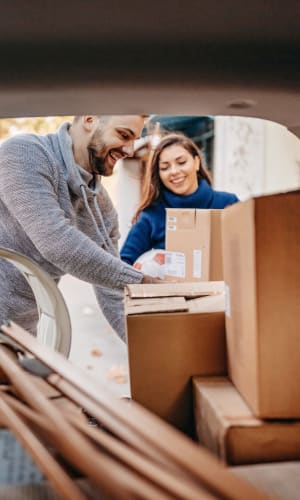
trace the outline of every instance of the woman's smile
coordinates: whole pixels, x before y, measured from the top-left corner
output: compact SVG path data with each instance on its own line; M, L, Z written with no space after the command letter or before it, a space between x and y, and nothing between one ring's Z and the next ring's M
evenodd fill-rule
M159 161L159 176L161 181L165 187L172 191L182 195L189 195L196 191L198 186L198 172L200 160L198 156L193 156L184 148L181 145L175 144L164 149L161 153Z

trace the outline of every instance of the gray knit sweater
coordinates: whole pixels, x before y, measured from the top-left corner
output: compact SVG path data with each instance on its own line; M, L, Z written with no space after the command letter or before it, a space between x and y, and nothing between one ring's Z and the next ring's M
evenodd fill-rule
M0 148L0 246L17 251L31 258L37 263L58 282L61 276L68 273L80 279L93 284L99 305L109 322L123 340L125 337L123 299L123 288L128 283L140 283L142 274L119 259L117 243L119 237L117 214L105 189L100 183L92 187L93 176L75 163L72 151L72 141L68 132L69 124L65 123L60 128L57 133L40 136L29 134L19 135L4 142ZM19 271L3 259L0 259L0 321L7 318L12 319L31 332L36 332L37 312L33 295L26 281Z

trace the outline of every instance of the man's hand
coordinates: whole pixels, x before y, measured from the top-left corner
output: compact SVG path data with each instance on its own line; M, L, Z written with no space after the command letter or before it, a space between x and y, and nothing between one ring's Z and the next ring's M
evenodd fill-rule
M144 275L142 280L141 283L142 284L151 284L164 283L165 281L159 278L156 278L148 275Z

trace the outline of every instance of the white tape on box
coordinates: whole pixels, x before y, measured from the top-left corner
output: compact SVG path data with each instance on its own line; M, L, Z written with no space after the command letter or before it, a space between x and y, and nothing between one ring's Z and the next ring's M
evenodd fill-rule
M229 319L231 316L231 312L230 295L230 290L229 286L225 284L225 314Z
M199 278L199 280L202 276L202 251L199 249L194 249L193 252L193 277L195 278Z

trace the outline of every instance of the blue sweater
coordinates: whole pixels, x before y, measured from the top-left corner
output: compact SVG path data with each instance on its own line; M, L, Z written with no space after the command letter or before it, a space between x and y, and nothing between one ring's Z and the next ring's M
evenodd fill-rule
M231 193L216 191L212 188L206 180L201 180L197 189L194 193L185 196L175 194L164 188L160 199L154 202L140 213L138 220L132 227L121 250L121 259L130 264L133 264L139 256L145 252L154 248L165 249L165 212L166 208L184 208L207 209L222 209L229 205L239 201L236 195Z

